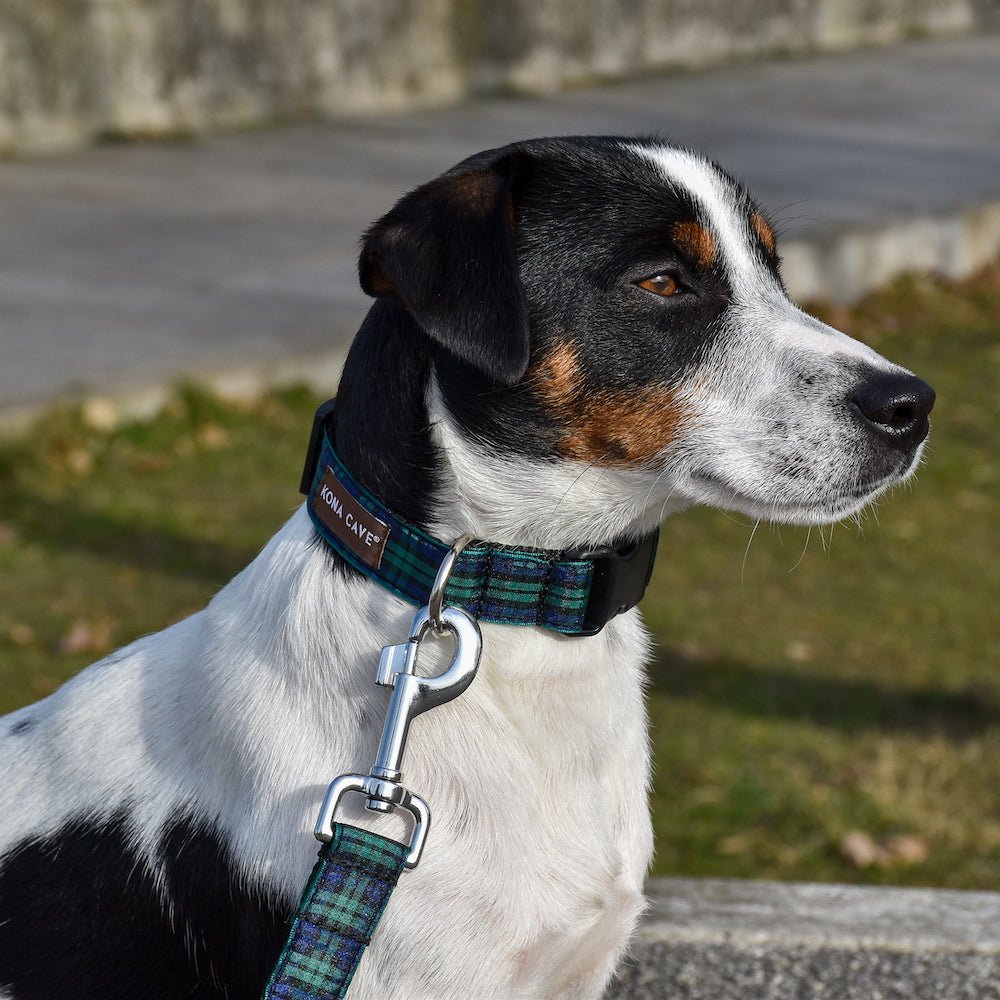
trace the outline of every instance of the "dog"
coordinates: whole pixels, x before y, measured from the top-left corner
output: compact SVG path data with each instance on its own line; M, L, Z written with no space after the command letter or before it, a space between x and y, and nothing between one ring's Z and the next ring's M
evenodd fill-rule
M648 537L666 515L704 504L775 522L818 525L850 516L911 474L920 460L935 393L925 382L795 307L785 294L773 226L743 186L712 162L656 138L579 137L530 140L478 154L405 196L363 236L359 280L374 302L349 351L335 403L335 448L352 475L397 515L447 543L466 532L497 545L571 551ZM0 720L4 799L0 819L0 999L258 1000L316 854L311 829L330 778L371 764L387 698L372 681L381 646L406 640L414 608L330 551L301 507L248 567L193 616L111 654L44 700ZM654 846L646 801L650 766L643 686L649 640L634 608L589 637L484 622L480 674L465 694L415 723L407 752L407 784L431 801L436 817L420 866L403 875L350 988L350 1000L597 999L606 988L643 910L643 882ZM350 795L337 817L405 842L409 828L401 815L374 816Z

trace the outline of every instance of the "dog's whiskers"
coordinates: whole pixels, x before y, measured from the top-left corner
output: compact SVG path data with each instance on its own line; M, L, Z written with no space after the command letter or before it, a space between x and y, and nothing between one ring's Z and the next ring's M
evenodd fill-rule
M743 586L745 578L745 570L750 549L755 536L761 522L761 518L757 518L750 533L743 556L740 573L740 582Z
M794 572L799 567L803 561L811 539L812 529L811 525L807 527L805 539L802 549L798 558L791 568L787 571L790 573Z
M602 455L586 465L574 479L570 485L560 497L553 508L552 514L554 515L559 509L561 505L580 482L585 475L596 467L599 462L606 456ZM604 473L603 469L594 485L597 485Z

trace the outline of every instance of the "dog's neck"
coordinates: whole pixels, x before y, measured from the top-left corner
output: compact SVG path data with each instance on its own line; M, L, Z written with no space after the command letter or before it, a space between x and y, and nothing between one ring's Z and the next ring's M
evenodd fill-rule
M650 511L646 506L656 475L651 471L589 466L558 459L546 461L491 448L468 437L451 414L432 373L428 388L428 410L432 437L443 459L438 475L437 520L431 523L430 531L442 538L467 532L499 544L561 550L610 544L629 536L638 537L655 530L661 519L659 507Z
M649 469L585 466L562 459L542 460L472 439L453 414L435 374L431 344L402 307L389 299L374 304L349 353L337 397L335 446L352 474L393 511L444 541L466 532L498 544L559 550L610 543L653 531L670 509L657 499L663 491L662 476Z

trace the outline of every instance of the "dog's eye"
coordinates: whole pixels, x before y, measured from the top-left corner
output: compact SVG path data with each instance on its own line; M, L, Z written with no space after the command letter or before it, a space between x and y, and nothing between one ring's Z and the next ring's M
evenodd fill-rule
M672 297L681 293L683 289L676 277L669 273L659 273L635 283L641 288L663 297Z

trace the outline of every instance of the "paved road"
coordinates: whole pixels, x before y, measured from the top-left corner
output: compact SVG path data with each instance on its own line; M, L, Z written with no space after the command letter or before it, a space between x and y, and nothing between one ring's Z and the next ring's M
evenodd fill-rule
M567 93L543 100L499 99L433 112L335 124L254 132L188 144L97 148L61 158L0 162L0 410L47 398L78 386L105 392L184 374L205 375L237 365L341 351L367 307L353 275L357 235L403 191L476 150L533 134L658 132L706 151L743 177L794 238L817 239L837 228L865 226L915 213L946 213L1000 198L1000 36L920 44L843 56L734 67Z

